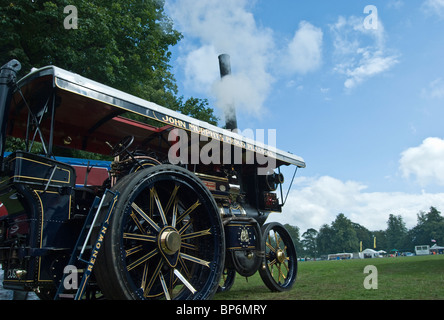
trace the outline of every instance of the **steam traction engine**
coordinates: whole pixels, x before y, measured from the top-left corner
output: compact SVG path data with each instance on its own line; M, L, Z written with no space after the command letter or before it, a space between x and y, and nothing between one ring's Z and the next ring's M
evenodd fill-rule
M210 299L216 291L229 289L236 273L247 277L259 271L264 283L273 291L287 290L294 284L297 271L296 251L288 232L279 223L265 223L271 211L281 211L283 196L279 200L275 192L283 181L279 168L284 165L306 166L301 158L245 138L237 134L191 118L53 66L35 70L17 82L16 77L21 65L14 60L2 67L0 77L0 158L1 164L0 193L0 262L5 273L4 288L16 290L35 291L41 299L80 298L94 298L101 294L108 299ZM111 156L108 161L61 157L67 148ZM6 153L6 137L20 138L24 149ZM132 114L143 116L148 124L130 119ZM214 161L203 161L201 155L206 155ZM268 170L266 174L258 175L258 169Z

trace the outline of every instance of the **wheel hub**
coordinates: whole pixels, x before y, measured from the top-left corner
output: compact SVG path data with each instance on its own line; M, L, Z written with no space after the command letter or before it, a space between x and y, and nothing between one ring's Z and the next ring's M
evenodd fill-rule
M167 254L172 255L174 254L180 249L181 245L181 237L179 233L175 230L169 229L161 233L160 238L161 249Z
M277 260L279 263L283 263L285 260L285 254L283 250L282 249L278 249L280 250L277 250L276 255Z

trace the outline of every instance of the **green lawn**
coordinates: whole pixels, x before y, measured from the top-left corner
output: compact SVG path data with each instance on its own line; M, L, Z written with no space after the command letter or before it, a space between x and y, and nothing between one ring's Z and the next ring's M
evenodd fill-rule
M287 292L271 293L263 283L258 273L247 280L237 274L235 283L229 292L220 293L215 295L214 300L301 300L305 299L314 300L327 300L331 299L346 300L395 300L404 299L427 300L444 299L444 255L436 256L422 256L334 261L299 262L298 267L298 276L293 289ZM364 274L364 268L368 265L374 265L377 270L378 289L364 289L364 279L371 274Z

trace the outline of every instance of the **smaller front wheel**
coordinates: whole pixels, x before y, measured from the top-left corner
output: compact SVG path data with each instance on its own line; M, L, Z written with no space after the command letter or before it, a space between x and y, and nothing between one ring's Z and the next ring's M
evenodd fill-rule
M277 222L273 222L262 226L262 233L265 243L265 266L259 269L260 275L266 286L272 291L286 291L291 289L297 277L297 256L295 247L292 238L284 226Z

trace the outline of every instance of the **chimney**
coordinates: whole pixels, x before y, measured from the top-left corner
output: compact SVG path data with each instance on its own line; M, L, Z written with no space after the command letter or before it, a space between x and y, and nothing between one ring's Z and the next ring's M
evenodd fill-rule
M233 130L238 128L237 125L236 110L233 102L229 104L230 105L224 106L225 113L226 129ZM227 76L231 75L231 69L230 56L227 54L222 54L218 56L219 61L220 73L221 79L222 79Z

